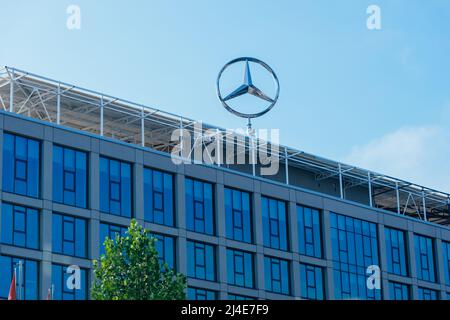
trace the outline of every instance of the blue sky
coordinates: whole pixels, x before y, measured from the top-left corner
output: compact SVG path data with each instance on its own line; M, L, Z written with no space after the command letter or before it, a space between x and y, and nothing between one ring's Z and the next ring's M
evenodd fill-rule
M0 51L0 63L110 94L223 127L238 128L246 122L231 115L222 108L215 95L215 79L224 63L238 56L252 56L264 60L277 72L281 85L280 99L274 110L254 122L254 128L280 128L280 143L329 158L339 160L450 192L450 51L450 2L446 0L372 0L236 1L178 0L152 1L62 0L14 1L0 0L2 43ZM381 8L382 30L366 29L367 7L373 3ZM68 30L66 9L72 3L81 8L81 30Z

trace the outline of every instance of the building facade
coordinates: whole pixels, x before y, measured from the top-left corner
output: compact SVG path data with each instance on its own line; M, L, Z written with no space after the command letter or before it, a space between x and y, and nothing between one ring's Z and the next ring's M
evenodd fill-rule
M20 261L23 281L19 291L21 299L46 299L49 288L53 288L53 299L88 299L92 277L92 260L99 259L105 237L124 233L132 217L156 235L160 259L188 277L187 295L191 299L418 299L430 300L450 299L450 230L447 225L434 223L321 192L255 176L229 168L202 164L174 164L169 153L76 129L8 111L0 111L0 239L0 272L5 275L0 280L0 299L7 299L13 271ZM81 272L81 289L67 289L68 266L79 265ZM373 288L367 283L372 266L380 268L381 286Z

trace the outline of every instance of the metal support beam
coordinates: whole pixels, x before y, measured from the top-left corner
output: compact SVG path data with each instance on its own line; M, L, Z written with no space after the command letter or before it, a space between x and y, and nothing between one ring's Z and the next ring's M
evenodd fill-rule
M184 139L183 132L184 128L183 123L183 119L181 116L179 121L180 139L180 155L182 159L184 156L183 149L184 151Z
M251 134L250 136L251 149L252 163L252 172L253 176L256 176L256 169L255 152L254 138Z
M286 184L289 185L289 174L288 157L287 149L285 146L284 150L285 164L285 176Z
M340 194L340 198L343 199L344 199L343 186L343 180L341 164L339 162L338 167L339 180Z
M396 195L397 209L397 213L400 214L401 212L400 205L400 201L399 188L397 180L395 184L396 186Z
M424 220L427 221L427 215L426 206L425 193L426 192L422 191L422 200L423 210L424 216Z
M60 83L58 83L57 94L57 124L60 125L61 114L60 105L61 101L60 98L61 94L60 87Z
M10 75L10 103L9 110L10 112L14 112L14 69L13 69Z
M371 174L372 173L368 172L368 182L369 198L369 203L370 207L373 207L372 190L371 179Z
M142 107L141 114L141 143L142 147L145 147L145 139L144 118L145 120L144 113L144 107Z
M221 164L221 157L222 139L219 129L216 129L216 141L217 145L216 146L217 149L216 154L217 160L217 164L220 168ZM220 136L220 140L219 138Z
M104 134L104 104L103 95L100 100L100 135L103 136Z

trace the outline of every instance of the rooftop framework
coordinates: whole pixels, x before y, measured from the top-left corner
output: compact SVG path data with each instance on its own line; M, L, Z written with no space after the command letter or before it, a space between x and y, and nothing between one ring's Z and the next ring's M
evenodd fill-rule
M210 165L223 167L243 173L278 182L327 194L400 214L443 225L450 225L449 205L450 195L439 191L381 174L323 158L281 145L276 145L250 134L239 133L202 123L201 127L197 121L115 97L40 76L10 67L0 68L0 109L59 125L68 127L166 153L170 153L179 149L183 161L190 163L197 163L199 159L194 159L194 147L200 147L206 156L203 160ZM259 169L266 166L256 155L259 151L278 159L280 169L278 174L271 176L261 176ZM236 159L241 156L248 160L245 164L237 165L229 164L226 160L230 158ZM181 146L178 139L172 139L175 130L184 135L190 133ZM226 141L213 150L210 145L216 142ZM232 154L227 153L228 148L232 149Z

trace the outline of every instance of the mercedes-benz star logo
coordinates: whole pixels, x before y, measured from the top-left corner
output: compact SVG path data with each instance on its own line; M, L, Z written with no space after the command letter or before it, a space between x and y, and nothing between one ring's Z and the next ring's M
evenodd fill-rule
M251 119L252 118L260 117L272 109L278 100L280 88L277 76L273 70L264 62L258 59L250 57L240 57L228 62L221 70L218 75L216 84L218 97L224 107L230 112L240 117ZM237 88L225 97L222 97L220 86L220 82L223 72L230 66L237 63L245 61L245 66L244 83ZM260 65L266 69L271 74L276 86L276 93L274 99L268 96L253 84L249 65L249 61ZM245 94L249 94L266 101L270 103L265 109L257 113L243 113L236 110L229 106L227 102Z

